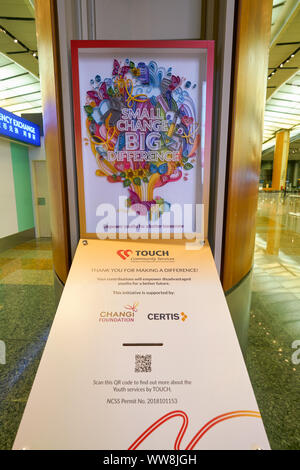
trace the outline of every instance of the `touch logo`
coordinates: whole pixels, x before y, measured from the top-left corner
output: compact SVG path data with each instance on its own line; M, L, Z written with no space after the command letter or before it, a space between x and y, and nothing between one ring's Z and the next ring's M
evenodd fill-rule
M157 257L159 258L163 257L165 258L169 258L169 251L165 250L135 250L135 256L138 258L153 258ZM123 260L125 260L130 257L133 253L134 252L130 249L126 250L118 250L117 253Z
M127 250L118 250L117 253L123 260L126 260L133 252L133 251L129 249Z

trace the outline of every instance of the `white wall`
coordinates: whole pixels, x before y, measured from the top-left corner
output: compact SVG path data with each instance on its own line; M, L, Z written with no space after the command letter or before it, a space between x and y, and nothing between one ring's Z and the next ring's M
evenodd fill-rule
M30 161L35 160L46 160L46 157L44 143L44 137L41 137L41 146L39 147L30 147L29 150L29 157Z
M16 208L16 204L13 172L11 155L10 142L5 140L0 139L0 238L2 238L14 234L18 232L18 225Z
M135 40L176 39L199 39L201 31L201 0L97 0L95 4L95 39Z

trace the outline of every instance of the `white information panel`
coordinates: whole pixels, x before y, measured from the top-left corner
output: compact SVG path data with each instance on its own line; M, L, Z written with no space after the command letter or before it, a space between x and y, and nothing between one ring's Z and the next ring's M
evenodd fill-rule
M218 449L269 449L269 445L210 249L207 245L199 250L189 250L183 242L146 242L81 240L65 287L14 445L14 449L173 449L177 450Z

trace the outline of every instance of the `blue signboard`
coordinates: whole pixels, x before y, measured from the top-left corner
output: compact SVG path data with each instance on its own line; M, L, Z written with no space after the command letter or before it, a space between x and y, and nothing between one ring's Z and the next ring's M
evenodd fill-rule
M2 108L0 108L0 136L2 136L16 140L31 145L40 146L40 130L38 125L9 112Z

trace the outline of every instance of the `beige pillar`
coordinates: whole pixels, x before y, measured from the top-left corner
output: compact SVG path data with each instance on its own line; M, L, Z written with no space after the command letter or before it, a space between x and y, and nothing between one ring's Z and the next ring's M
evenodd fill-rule
M272 190L280 190L285 187L287 168L289 150L290 134L291 133L287 130L283 131L276 132L276 142L275 146L273 167L272 184Z

